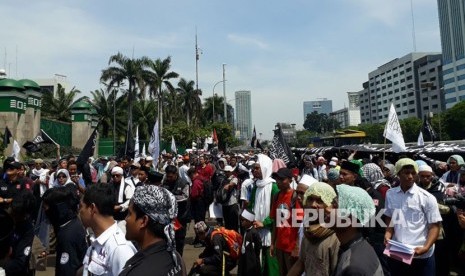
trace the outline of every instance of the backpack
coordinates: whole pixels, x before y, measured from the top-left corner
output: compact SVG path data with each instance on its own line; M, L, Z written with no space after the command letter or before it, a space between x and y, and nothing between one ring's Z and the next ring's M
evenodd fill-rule
M233 230L229 230L224 227L221 227L214 229L211 235L212 238L214 235L221 234L226 241L227 244L229 248L229 256L234 260L238 260L241 254L242 238L241 234Z

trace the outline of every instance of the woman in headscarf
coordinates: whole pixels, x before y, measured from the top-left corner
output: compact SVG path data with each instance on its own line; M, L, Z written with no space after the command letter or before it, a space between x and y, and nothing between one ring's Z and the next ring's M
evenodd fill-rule
M304 221L305 227L304 233L305 237L302 241L299 258L287 275L298 276L304 272L308 275L332 275L335 270L337 262L339 247L340 243L336 236L334 231L321 225L325 218L319 216L324 214L317 212L315 218L311 221ZM328 184L322 182L318 182L311 185L305 193L304 198L304 207L313 211L322 210L329 214L333 202L337 196L335 190Z
M258 154L258 161L252 166L252 171L255 181L251 194L250 208L255 214L255 220L254 225L258 230L258 232L262 240L262 269L263 275L279 275L279 269L277 259L271 256L269 251L271 244L271 231L275 222L270 217L271 202L273 197L280 191L275 181L271 176L272 172L272 160L267 156L263 154Z
M56 186L60 186L75 185L73 181L71 179L69 173L67 169L61 169L57 171L56 176Z
M370 182L374 189L378 190L381 194L384 199L385 199L387 190L389 190L391 186L389 182L384 178L384 175L380 167L374 163L370 163L363 165L361 169L365 178Z
M442 175L441 180L446 183L446 185L450 187L453 186L457 186L455 185L459 183L460 176L459 178L459 168L465 164L463 157L459 155L453 155L448 158L447 163L449 167L449 171L448 171Z

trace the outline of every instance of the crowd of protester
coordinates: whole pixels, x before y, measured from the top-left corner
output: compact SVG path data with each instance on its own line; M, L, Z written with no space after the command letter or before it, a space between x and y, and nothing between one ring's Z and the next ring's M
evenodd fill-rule
M155 163L152 157L92 158L85 164L78 164L74 155L47 162L37 158L29 163L20 163L11 158L4 160L0 182L0 266L6 275L34 275L36 261L52 253L56 254L55 275L186 275L188 271L182 258L189 224L193 224L195 234L194 247L204 249L190 269L189 275L227 275L236 267L238 275L449 275L450 271L464 272L465 244L463 238L465 226L465 164L461 155L452 155L445 162L424 158L413 159L400 156L391 162L379 156L364 156L355 152L346 154L328 152L320 156L304 153L294 162L272 159L265 153L255 154L251 152L238 154L230 153L189 152L183 155L164 154ZM414 253L410 264L395 257L390 250L391 240L411 247ZM343 224L331 224L331 220L352 222Z

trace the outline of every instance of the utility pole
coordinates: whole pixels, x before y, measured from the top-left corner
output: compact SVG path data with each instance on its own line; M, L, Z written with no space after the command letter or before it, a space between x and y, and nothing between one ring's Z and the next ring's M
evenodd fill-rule
M227 116L227 107L226 94L226 90L225 67L225 65L227 64L223 63L223 88L224 104L224 115L225 123L229 122L228 121Z
M197 42L197 26L196 28L195 41L195 45L196 61L196 90L199 91L198 84L198 68L199 54L199 50Z

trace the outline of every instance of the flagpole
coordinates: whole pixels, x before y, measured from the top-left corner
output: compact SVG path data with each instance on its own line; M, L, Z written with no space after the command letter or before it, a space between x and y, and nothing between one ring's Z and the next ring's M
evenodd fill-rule
M384 141L383 154L383 166L386 164L385 159L386 161L385 155L386 157L386 150L387 142L386 137L384 137Z

